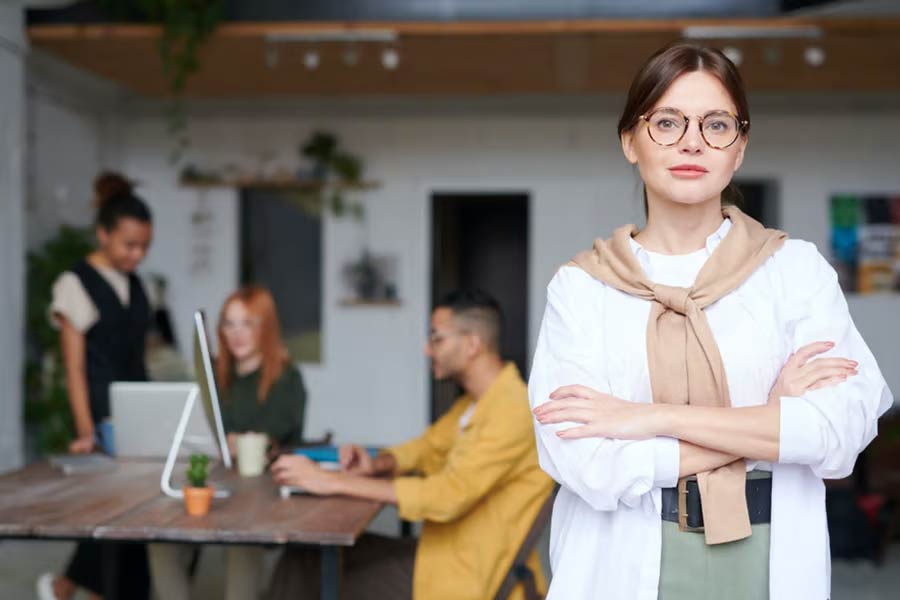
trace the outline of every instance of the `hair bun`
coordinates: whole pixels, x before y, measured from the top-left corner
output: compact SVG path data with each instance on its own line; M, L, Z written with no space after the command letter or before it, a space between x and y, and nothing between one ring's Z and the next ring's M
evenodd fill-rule
M132 195L134 188L134 183L123 175L119 173L111 171L104 171L97 176L94 181L95 208L99 209L105 204L115 197L128 196Z

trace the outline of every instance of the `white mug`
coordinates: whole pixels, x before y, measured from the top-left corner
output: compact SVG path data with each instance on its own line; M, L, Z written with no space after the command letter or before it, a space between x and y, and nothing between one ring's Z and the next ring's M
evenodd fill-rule
M238 434L236 439L238 471L241 476L248 477L257 476L262 474L265 468L266 462L266 451L268 443L268 436L262 433L250 432Z

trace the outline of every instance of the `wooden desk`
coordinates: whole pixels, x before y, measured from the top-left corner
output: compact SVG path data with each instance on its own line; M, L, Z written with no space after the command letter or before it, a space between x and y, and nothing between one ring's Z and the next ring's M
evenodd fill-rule
M341 548L353 545L383 506L376 502L339 497L321 498L309 496L295 496L283 501L269 475L243 479L233 472L215 472L211 479L225 484L231 491L231 498L214 500L212 510L205 518L187 517L181 501L162 496L159 486L162 462L121 461L114 471L66 476L43 462L0 477L0 537L30 539L106 540L111 542L159 542L282 545L297 544L320 546L322 553L322 599L338 599Z

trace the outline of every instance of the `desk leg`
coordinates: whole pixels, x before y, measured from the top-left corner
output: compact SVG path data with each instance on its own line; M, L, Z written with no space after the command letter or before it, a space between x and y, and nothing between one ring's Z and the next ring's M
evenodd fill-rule
M104 600L116 600L118 596L118 543L108 542L101 542L101 554L103 558L101 566L103 582Z
M341 548L338 546L321 546L321 600L339 600L339 593L341 570Z

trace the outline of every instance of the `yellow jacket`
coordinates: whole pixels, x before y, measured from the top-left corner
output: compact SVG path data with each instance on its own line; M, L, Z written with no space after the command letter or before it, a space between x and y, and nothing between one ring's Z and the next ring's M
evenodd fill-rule
M423 476L405 476L394 479L400 517L412 521L425 521L417 550L414 577L414 598L421 600L488 600L493 598L545 500L552 491L553 483L539 467L526 385L514 364L509 363L476 404L467 424L461 426L460 420L473 402L470 396L461 396L448 412L430 427L421 437L388 450L396 459L398 473L419 473ZM536 554L532 553L528 561L541 593L545 593L546 582ZM523 596L520 585L510 597L517 599Z

